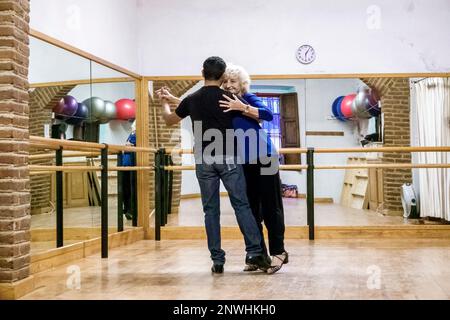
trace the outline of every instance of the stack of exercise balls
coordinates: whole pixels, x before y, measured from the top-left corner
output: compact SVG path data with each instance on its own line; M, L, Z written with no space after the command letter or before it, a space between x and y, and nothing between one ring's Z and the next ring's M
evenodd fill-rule
M368 119L372 117L376 117L381 114L381 110L378 93L373 89L365 85L359 87L356 94L350 94L346 96L341 96L335 99L332 105L332 112L335 118L341 121L364 119Z
M80 103L72 96L68 95L64 97L54 106L53 111L58 119L64 120L67 124L78 125L82 124L83 122L105 124L112 120L125 120L127 121L135 119L136 111L136 105L133 99L121 99L113 103L112 101L104 100L98 97L92 97L87 99Z

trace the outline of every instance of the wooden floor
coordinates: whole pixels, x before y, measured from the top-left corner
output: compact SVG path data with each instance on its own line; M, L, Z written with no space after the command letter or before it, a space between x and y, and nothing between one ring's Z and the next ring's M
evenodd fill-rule
M318 240L311 242L304 240L287 240L286 247L290 254L290 262L276 274L270 275L259 272L249 274L242 272L244 257L243 241L239 240L223 240L223 248L228 252L224 275L214 275L210 274L210 261L205 240L167 240L159 242L145 240L123 247L111 250L109 259L103 260L96 255L34 275L37 289L22 299L298 299L450 299L450 240L391 240ZM81 280L79 289L69 287L72 267L79 267Z
M366 210L360 210L342 206L338 204L315 203L315 224L318 226L363 226L398 225L417 224L418 220L406 220L399 216L384 216L374 211ZM173 214L169 215L168 226L204 226L204 215L200 198L193 199L183 199L181 200L178 214ZM306 199L283 198L285 218L285 224L288 226L303 226L307 225ZM222 195L221 200L221 226L237 226L236 219L228 197Z

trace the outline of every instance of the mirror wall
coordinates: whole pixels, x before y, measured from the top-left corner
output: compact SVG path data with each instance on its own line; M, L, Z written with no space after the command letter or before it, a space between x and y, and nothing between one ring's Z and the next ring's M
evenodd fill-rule
M136 112L135 93L135 79L85 58L41 40L30 37L30 66L29 71L30 93L30 135L52 138L120 145L126 145L132 131ZM64 188L64 245L100 236L100 196L101 192L100 179L100 171L64 172L63 184ZM31 207L32 253L56 247L56 214L55 173L38 174L33 173L31 177ZM63 164L69 166L100 166L99 150L86 149L80 152L64 150ZM117 172L110 171L108 181L109 232L117 232L117 192ZM30 152L30 164L41 165L55 165L55 151L32 148ZM132 212L123 217L125 228L132 228ZM128 172L123 183L125 192L130 190L131 179ZM109 166L117 166L117 154L109 154ZM130 208L130 194L124 194L127 200L125 209Z
M440 110L444 115L434 120L442 124L443 139L433 142L418 138L433 134L420 129L424 119L420 115L420 108L428 109L428 105L418 104L415 94L420 81L434 81L430 79L384 78L283 79L253 80L250 90L261 98L274 114L272 122L261 124L271 138L274 145L285 148L345 148L395 146L444 146L450 129L445 120L445 109ZM445 214L436 219L434 210L427 210L416 218L412 212L407 218L401 196L408 197L408 192L414 189L414 198L418 199L423 179L433 171L437 179L448 179L450 169L412 169L408 168L390 169L355 169L315 170L315 224L319 226L361 226L439 224L446 223ZM173 202L175 214L169 215L168 226L202 226L204 222L199 186L194 171L179 172L180 186L174 187ZM418 153L315 153L315 166L331 165L397 163L445 163L449 154L431 153L439 161L429 158L420 160ZM306 226L306 170L296 171L281 171L280 176L283 187L283 201L286 226ZM173 137L164 139L159 143L165 147L181 146L185 150L193 147L192 124L190 119L184 119L180 126L181 132L161 126L159 136ZM202 87L202 81L175 81L156 81L151 83L151 87L168 86L175 95L184 97ZM221 223L225 226L237 226L233 210L223 186L221 186ZM306 164L306 155L280 155L281 164ZM193 165L193 155L183 155L180 161L183 165ZM431 95L438 96L436 89L426 87L424 91ZM445 191L440 197L444 210L446 200ZM449 79L436 79L445 82Z

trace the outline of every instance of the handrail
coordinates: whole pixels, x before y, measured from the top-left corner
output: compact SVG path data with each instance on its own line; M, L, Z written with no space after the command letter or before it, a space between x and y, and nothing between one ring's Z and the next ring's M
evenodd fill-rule
M95 157L100 155L100 153L96 152L87 152L82 151L78 152L63 152L63 156L64 158L75 157L81 157L85 156L90 157L90 156ZM55 154L53 153L46 153L44 154L35 154L29 155L29 160L40 160L51 159L55 158Z
M436 147L373 147L361 148L363 147L355 148L332 148L328 149L324 148L315 148L314 151L316 153L360 153L383 152L387 152L385 153L392 152L404 153L417 152L450 152L450 146L440 146Z
M366 147L344 148L315 148L315 153L361 153L384 152L398 152L402 153L417 152L450 152L450 146L440 146L436 147ZM278 150L278 154L300 154L307 153L307 148L281 148ZM194 154L192 149L166 148L166 154Z
M443 163L429 164L389 163L382 163L378 164L367 164L345 165L315 165L313 169L320 170L347 169L368 169L372 168L379 169L426 168L450 168L450 164ZM51 171L98 171L102 170L102 166L55 166L33 165L29 165L29 170L34 172ZM107 171L148 171L155 170L153 166L120 167L114 166L110 166ZM195 170L195 165L180 165L178 166L165 166L164 169L170 171L178 171ZM279 170L286 171L305 170L309 167L306 165L280 165Z
M55 166L35 165L29 165L28 167L30 171L100 171L104 168L101 166Z
M67 146L68 147L79 147L83 148L102 149L106 148L105 144L94 143L90 142L84 142L69 140L57 139L49 138L45 138L37 136L30 136L30 141L36 143L45 144L49 146L63 147Z
M164 166L164 169L170 171L180 171L191 170L195 170L195 165L181 165L177 166Z
M152 153L157 151L157 150L153 148L137 147L128 146L118 145L114 145L108 144L108 149L112 151L116 151L121 152L119 151L138 152L147 152Z
M122 167L114 166L110 166L109 165L108 170L113 171L153 171L155 168L152 166L130 166Z
M280 148L278 151L279 154L300 154L305 153L306 155L307 149L305 148ZM166 148L165 150L166 154L175 154L179 155L184 154L194 154L193 149L189 149L171 148Z
M366 164L344 165L314 165L314 169L320 170L339 169L368 169L372 168L381 169L393 169L426 168L450 168L450 164L440 163L442 164L421 164L399 163L382 163L378 164Z
M59 139L47 138L36 136L30 136L30 145L37 148L50 149L58 149L61 147L68 150L73 150L73 148L79 148L84 150L89 149L104 149L108 146L109 151L114 151L121 152L119 151L138 152L156 152L157 150L153 148L135 147L131 146L117 145L108 145L101 143L97 143L77 141Z
M315 165L314 169L320 170L341 169L366 169L375 168L382 169L421 168L450 168L450 164L443 163L431 164L421 164L399 163L381 163L379 164L366 164L344 165ZM179 166L165 166L164 169L170 171L176 171L195 170L195 165L181 165ZM307 165L280 165L279 169L284 171L295 170L301 170L309 168Z
M31 176L46 175L52 175L56 173L56 171L30 171L29 175Z

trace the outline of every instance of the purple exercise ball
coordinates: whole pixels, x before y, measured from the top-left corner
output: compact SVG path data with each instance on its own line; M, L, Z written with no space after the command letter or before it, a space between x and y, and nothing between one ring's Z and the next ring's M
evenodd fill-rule
M76 113L71 117L65 120L67 124L77 125L81 124L87 117L89 111L86 105L82 103L78 103L78 107Z
M54 112L64 118L72 116L75 114L78 108L78 103L76 99L72 96L68 95L64 97L57 103L57 104L53 110L53 112Z

